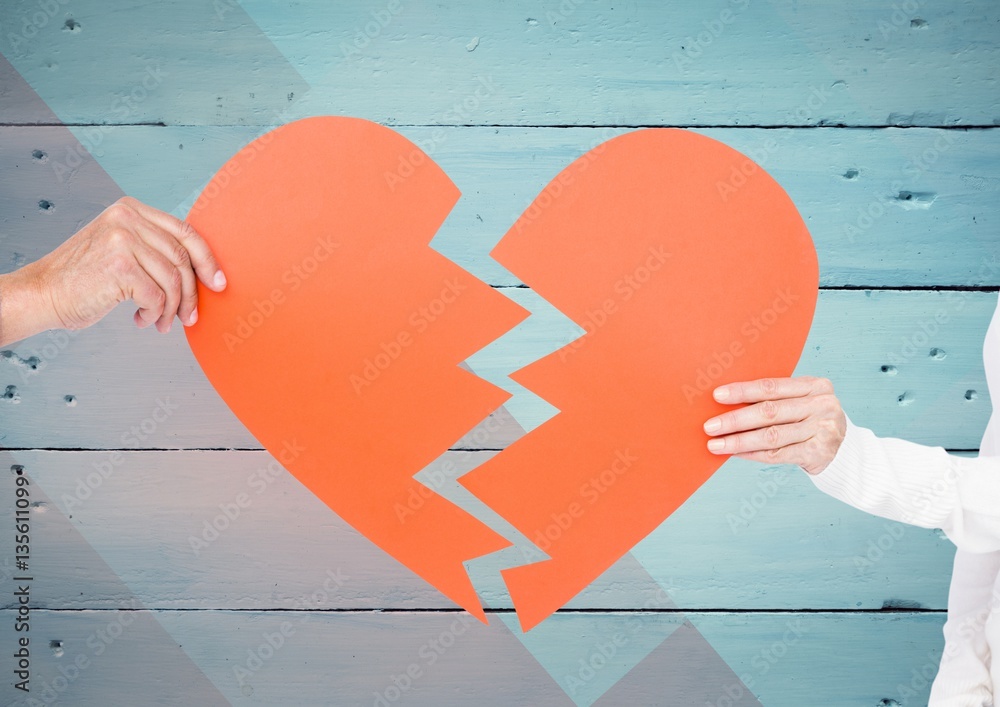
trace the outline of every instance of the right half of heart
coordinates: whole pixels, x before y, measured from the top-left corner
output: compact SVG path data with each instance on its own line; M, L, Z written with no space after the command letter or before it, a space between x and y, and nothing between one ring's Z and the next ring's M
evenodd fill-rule
M585 330L581 338L516 372L511 377L558 408L556 415L459 481L545 551L550 559L504 570L504 577L524 631L559 609L672 514L715 472L725 459L707 452L703 422L726 409L711 398L713 388L724 383L790 375L797 364L811 325L818 292L818 265L815 249L803 220L783 188L750 158L714 139L682 129L647 129L624 134L599 145L569 165L539 195L493 250L493 257Z

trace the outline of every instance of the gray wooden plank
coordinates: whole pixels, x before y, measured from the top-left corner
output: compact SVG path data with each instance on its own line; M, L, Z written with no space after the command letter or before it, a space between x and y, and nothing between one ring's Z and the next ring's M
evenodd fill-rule
M328 613L318 612L138 611L163 627L230 703L319 705L378 704L375 696L388 694L391 703L426 705L571 705L572 674L568 669L551 675L542 668L559 652L577 648L564 645L533 646L537 661L495 617L490 627L464 622L460 613ZM854 707L907 696L910 704L924 704L937 666L933 653L940 650L941 615L903 612L892 614L782 614L752 613L686 614L691 623L767 707L791 707L818 702L830 707ZM126 695L145 704L181 704L188 670L178 669L177 658L165 659L158 631L147 622L116 611L55 612L35 609L31 684L40 687L57 683L62 699L80 706L108 704L107 695ZM595 653L619 636L618 654L598 668L591 681L626 658L632 626L666 641L608 693L605 704L696 704L668 687L686 682L679 671L700 676L715 695L710 704L748 704L735 695L743 682L718 680L716 675L668 650L680 616L672 613L607 614L560 614L552 619L570 625L582 650ZM81 655L87 659L87 668L65 684L56 681ZM14 637L12 612L4 610L0 638L7 647ZM6 680L2 692L9 704L24 705L11 686ZM578 695L575 704L591 704Z
M825 0L804 5L789 0L613 3L602 1L476 3L459 0L434 4L385 3L263 2L169 5L122 0L89 7L64 7L25 42L13 41L38 4L23 0L4 4L0 22L7 30L0 48L64 121L85 123L162 121L168 124L271 124L277 98L296 96L290 103L298 115L341 113L399 124L635 125L642 124L752 125L883 124L903 125L994 124L1000 117L994 71L998 50L993 38L998 9L988 0L941 4ZM132 91L151 63L161 67L167 77L125 116L109 109L109 96ZM304 93L291 71L301 72L310 88ZM0 120L12 120L11 109L3 110ZM263 42L271 38L283 56Z
M931 682L935 676L943 643L940 632L945 617L940 614L900 614L779 615L768 621L759 619L757 614L715 614L705 617L691 616L692 623L732 667L737 674L748 678L750 688L767 707L794 707L805 703L849 707L898 704L917 705L926 704Z
M5 453L4 470L17 463L32 483L32 571L38 582L33 596L36 607L77 609L127 607L135 597L147 608L319 609L446 608L454 605L355 531L263 452L25 452ZM567 605L575 609L640 608L662 587L671 597L670 609L818 609L945 608L954 547L937 532L904 526L860 513L818 492L798 468L771 468L732 459L651 535ZM501 523L493 526L520 546L470 563L470 573L487 607L512 607L499 575L500 568L541 558ZM490 452L450 452L434 465L429 485L446 494L446 483L492 456ZM0 557L13 557L10 535L0 537ZM455 501L492 525L478 505ZM13 504L6 504L0 516L13 526ZM1 569L5 577L14 573L11 561ZM0 604L10 608L13 598L4 594Z
M819 254L822 286L999 286L997 196L1000 184L1000 130L967 131L923 129L848 130L832 129L800 130L712 129L699 131L757 159L786 189L809 226ZM21 128L0 128L0 273L44 255L124 192L183 217L196 193L236 150L263 130L245 127L113 128L99 133L100 143L83 128ZM464 194L434 240L435 247L492 285L518 285L520 281L488 257L488 251L550 180L578 156L621 131L579 129L400 128L407 137L425 148L445 170ZM32 157L37 149L45 154L43 161ZM54 206L40 209L42 199ZM93 149L97 165L85 148Z
M58 124L59 120L31 88L10 62L0 52L0 101L2 101L5 122L18 123L37 123Z
M0 7L0 50L62 122L93 125L157 123L189 114L184 105L201 105L209 122L243 124L250 115L277 115L308 85L236 2L147 3L117 0L97 5L71 4L66 0L44 3L33 0L13 0ZM0 121L24 122L24 107L0 103ZM28 123L48 120L40 111L32 111Z
M35 22L37 2L24 0L0 8L0 47L46 97L61 119L86 123L164 121L170 128L75 129L80 140L99 133L100 165L129 192L172 210L258 128L232 128L324 112L360 115L392 124L560 125L717 124L986 125L1000 123L996 85L996 5L978 0L929 7L923 2L634 3L440 3L433 8L406 4L224 2L186 7L123 1L85 8L60 2L58 17ZM55 494L32 512L39 531L40 605L84 611L37 611L36 679L50 682L124 615L89 608L133 606L136 595L165 608L313 608L310 596L342 568L353 579L329 604L374 612L138 611L139 616L64 696L75 704L207 704L212 684L232 703L369 704L457 615L377 613L382 607L441 608L446 602L355 534L292 480L280 474L202 557L184 555L191 528L216 516L270 459L255 452L130 452L67 519L59 509L60 496L113 457L107 452L21 452ZM802 475L730 463L635 552L574 601L575 608L639 607L651 573L682 607L764 608L943 607L951 547L933 532L905 529L857 514L816 493ZM825 286L997 285L995 196L998 188L996 132L819 130L708 132L742 149L763 149L770 134L780 137L763 161L798 203L817 240ZM91 335L37 338L0 359L0 384L18 389L0 400L0 443L18 446L111 447L258 446L208 387L180 339L139 341L122 311ZM978 350L995 293L823 293L819 322L799 370L832 376L856 421L887 433L955 447L974 447L989 410ZM940 614L773 614L726 612L688 616L767 705L923 703L940 639ZM402 128L426 142L466 194L435 245L495 285L517 284L483 255L542 185L593 140L591 130L448 130L439 145L432 129ZM1 128L0 138L0 273L43 254L100 209L113 188L95 187L96 165L82 166L70 185L44 180L28 156L45 138L60 155L71 141L56 131ZM404 695L410 704L567 704L567 671L547 674L495 618L493 627L474 632ZM573 328L544 311L510 340L476 358L476 370L498 379L533 352L556 346ZM603 697L606 704L662 704L679 672L702 673L659 649ZM576 648L598 646L634 615L556 615L566 630L532 647L550 672ZM304 621L278 655L242 684L232 670L285 620ZM0 123L52 121L54 116L25 99L0 75ZM519 422L502 413L486 435L470 434L456 446L499 447L519 434ZM166 78L123 115L113 98L137 89L153 64L167 67ZM710 704L742 704L735 681L711 682ZM510 407L527 425L548 413L546 406L530 401ZM670 633L679 614L641 619L650 632ZM349 45L381 11L391 14L357 50ZM40 24L27 47L8 45L26 21ZM13 645L11 611L4 611L3 645ZM495 607L507 605L493 582L484 594ZM486 454L450 454L459 469ZM166 400L183 404L162 421ZM870 553L884 541L891 549L872 560Z
M179 326L165 336L135 329L129 310L122 306L93 328L73 334L57 332L38 335L9 348L0 358L0 390L13 385L12 393L0 399L0 445L16 448L243 448L259 446L214 392L198 366ZM996 304L996 292L823 291L819 299L816 318L797 372L831 377L846 409L859 424L871 426L879 433L957 449L976 449L991 411L982 362L982 339ZM507 289L505 293L539 312L514 330L513 334L478 353L470 362L475 372L511 390L520 390L504 376L573 338L577 328L554 310L537 308L528 289ZM551 406L523 389L506 406L521 425L530 428L551 414ZM495 448L517 430L504 426L495 439L487 434L480 448Z

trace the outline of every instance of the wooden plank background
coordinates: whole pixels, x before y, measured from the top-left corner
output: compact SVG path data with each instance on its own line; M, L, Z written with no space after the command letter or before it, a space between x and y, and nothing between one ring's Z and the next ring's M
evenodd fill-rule
M991 408L982 366L982 339L1000 288L997 197L1000 190L999 6L986 0L650 1L348 2L14 0L0 7L0 273L47 253L123 192L182 216L198 191L234 151L272 125L314 114L354 115L392 126L425 148L459 186L463 196L434 241L436 248L534 312L524 324L468 361L473 371L513 391L516 397L435 464L449 479L477 464L555 411L505 378L511 371L573 339L580 330L487 257L488 251L542 187L569 161L614 134L645 125L694 129L754 156L785 187L807 221L819 252L822 293L799 372L831 377L852 419L881 433L974 454ZM491 626L467 625L450 603L342 522L273 461L213 393L177 328L165 337L135 330L123 307L85 333L40 335L0 352L0 442L4 469L20 466L33 484L32 696L72 704L380 704L515 704L912 705L925 703L939 650L953 548L938 532L907 528L858 513L818 493L798 470L730 461L663 525L557 615L526 637L519 634L496 572L512 555L476 561L470 571L492 615ZM16 638L12 533L4 532L0 648L8 656ZM233 518L217 519L239 493L250 490L252 503ZM614 655L592 674L579 674L583 663L612 645ZM27 704L4 672L3 703ZM427 649L443 636L454 645L429 664ZM13 502L0 507L1 527L12 528Z

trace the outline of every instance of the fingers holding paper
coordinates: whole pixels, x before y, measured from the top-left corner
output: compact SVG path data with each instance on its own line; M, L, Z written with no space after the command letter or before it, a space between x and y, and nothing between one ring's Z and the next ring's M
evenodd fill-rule
M818 474L831 463L846 433L846 417L829 379L802 376L793 378L771 378L732 383L715 388L714 397L719 403L743 406L707 420L703 428L709 436L708 447L712 453L733 455L744 459L773 464L784 463L797 464L810 474Z

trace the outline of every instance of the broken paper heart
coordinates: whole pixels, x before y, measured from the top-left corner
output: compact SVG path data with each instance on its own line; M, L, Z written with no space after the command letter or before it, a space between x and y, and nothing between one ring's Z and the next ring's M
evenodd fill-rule
M617 136L584 154L551 181L502 239L491 255L585 330L584 336L511 376L558 408L560 413L458 480L542 549L550 559L504 570L504 578L525 631L568 602L686 501L725 460L706 451L702 422L723 410L709 392L719 383L792 373L812 321L819 281L815 250L802 219L781 187L750 159L717 141L682 129L646 129ZM244 425L294 476L360 532L472 614L485 616L463 562L511 545L482 522L413 478L510 396L458 365L528 316L527 311L430 248L429 243L460 195L433 160L400 134L364 119L325 117L296 121L262 136L236 154L208 184L188 218L209 243L231 282L222 294L200 288L200 322L186 330L191 347L211 383ZM398 514L415 493L422 501L418 513Z

